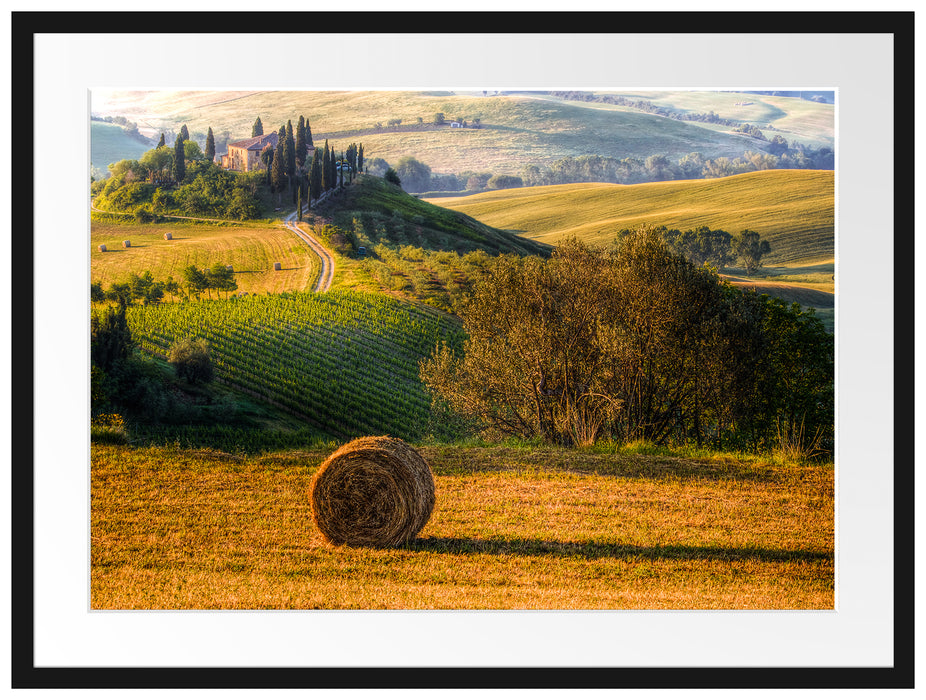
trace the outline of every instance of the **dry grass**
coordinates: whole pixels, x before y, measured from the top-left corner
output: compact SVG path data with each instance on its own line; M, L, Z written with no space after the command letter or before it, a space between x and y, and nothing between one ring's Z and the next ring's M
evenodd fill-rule
M105 288L115 282L125 281L132 273L141 274L149 270L156 280L163 281L170 277L179 282L184 268L192 264L201 269L220 263L233 266L239 291L254 294L311 289L319 273L320 265L317 255L293 233L280 226L253 224L237 226L220 226L189 224L119 224L91 222L91 282L101 282ZM123 249L120 242L126 239L133 241L131 249ZM281 262L281 271L274 272L272 265ZM163 240L166 232L172 232L173 240ZM99 244L107 245L107 252L98 252Z
M419 448L435 474L437 504L417 542L399 549L328 547L312 523L308 486L326 452L287 453L250 458L206 452L93 445L91 479L91 600L93 608L279 609L283 608L526 609L832 609L834 604L833 465L801 466L722 457L703 460L546 449L435 447Z

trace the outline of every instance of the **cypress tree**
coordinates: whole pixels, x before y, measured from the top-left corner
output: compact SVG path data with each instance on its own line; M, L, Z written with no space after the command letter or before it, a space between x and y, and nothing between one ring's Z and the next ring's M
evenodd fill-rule
M296 172L296 156L293 127L290 119L286 124L285 141L285 147L283 152L285 155L285 166L286 172L291 184Z
M323 151L321 174L321 185L323 190L326 191L332 187L332 182L330 166L330 154L327 139Z
M295 157L296 165L300 170L304 168L307 154L307 146L305 140L305 125L304 118L300 115L295 132Z
M311 129L309 123L308 118L305 121L305 136L304 136L307 147L312 147L314 146Z
M189 132L187 127L185 124L181 127L180 134L184 141L190 140L189 139Z
M309 190L309 204L313 200L317 199L320 195L322 190L322 160L321 149L316 149L313 154L313 158L308 182Z
M272 160L270 177L271 183L271 190L274 192L281 192L285 187L286 181L283 152L278 141L278 147L275 152Z
M204 153L205 157L209 162L213 162L215 157L215 148L214 135L211 126L208 129Z
M272 185L271 179L272 165L274 158L274 148L268 143L262 151L260 157L266 171L266 182L268 186Z
M337 182L338 172L336 165L336 158L335 154L332 148L329 160L329 166L330 182L332 183L332 187L336 186Z
M177 184L181 184L185 177L185 163L184 140L181 134L177 136L174 147L173 172L174 179Z
M162 132L160 136L160 139L157 145L157 148L159 148L166 145L165 140L165 136L163 132Z
M253 137L260 136L264 134L262 123L259 116L258 116L255 121L252 127L252 132L251 136Z
M357 171L358 173L363 171L363 147L361 142L358 147L357 164Z

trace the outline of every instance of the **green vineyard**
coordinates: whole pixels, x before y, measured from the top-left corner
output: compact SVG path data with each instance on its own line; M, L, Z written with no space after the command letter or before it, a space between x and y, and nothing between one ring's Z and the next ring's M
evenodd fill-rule
M295 293L250 296L223 301L215 300L130 307L127 317L135 342L146 353L165 358L172 343L183 338L203 338L208 342L216 376L221 382L283 408L323 434L342 439L363 435L386 434L409 440L421 439L427 426L431 402L418 377L418 363L442 340L457 346L462 340L461 327L447 317L383 295L343 291L325 294Z

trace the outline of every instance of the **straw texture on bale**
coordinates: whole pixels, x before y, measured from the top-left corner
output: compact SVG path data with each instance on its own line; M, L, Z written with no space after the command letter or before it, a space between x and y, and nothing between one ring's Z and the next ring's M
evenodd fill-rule
M336 545L374 546L383 547L397 546L412 541L427 523L435 505L435 489L433 476L428 464L416 450L400 439L387 437L364 437L349 442L331 454L319 468L311 482L311 503L314 522L327 542Z

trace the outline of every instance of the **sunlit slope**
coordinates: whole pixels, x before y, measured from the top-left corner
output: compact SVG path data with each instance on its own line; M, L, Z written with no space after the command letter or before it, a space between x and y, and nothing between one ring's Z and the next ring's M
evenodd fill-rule
M772 251L766 260L770 264L810 263L832 260L834 256L834 175L832 171L777 170L757 172L723 178L624 185L593 183L501 190L459 198L444 198L434 201L442 206L462 212L491 226L513 231L527 237L553 245L567 237L574 236L591 243L607 244L612 242L617 231L641 224L663 225L684 230L705 225L735 234L747 228L756 231L771 243Z

